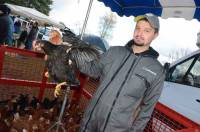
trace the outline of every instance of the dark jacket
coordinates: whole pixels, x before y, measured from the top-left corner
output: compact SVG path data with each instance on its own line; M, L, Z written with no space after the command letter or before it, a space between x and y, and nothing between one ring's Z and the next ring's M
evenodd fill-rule
M14 26L13 21L11 18L8 14L1 14L0 17L0 44L1 44L5 43L10 45L10 46L12 45L13 37Z
M0 44L6 43L5 42L7 38L8 33L9 31L8 32L9 28L9 16L6 14L7 15L3 14L1 15L0 16Z
M23 31L22 31L18 40L21 42L25 42L26 38L27 38L28 34L26 30L25 30Z
M27 37L28 40L34 41L37 37L38 32L39 28L36 26L37 27L32 27Z
M162 65L157 61L158 54L155 50L151 48L143 53L138 54L134 54L131 47L133 43L132 39L125 47L120 46L112 47L104 54L99 61L93 61L87 64L92 65L92 69L88 69L87 66L79 68L83 72L91 76L96 77L100 77L101 82L96 92L92 98L88 107L86 111L82 122L80 131L83 132L142 132L150 118L155 105L159 99L162 89L165 76L165 72Z

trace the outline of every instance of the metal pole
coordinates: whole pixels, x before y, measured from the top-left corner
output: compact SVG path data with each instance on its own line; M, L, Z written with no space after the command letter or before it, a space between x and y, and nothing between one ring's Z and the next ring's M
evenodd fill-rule
M82 29L80 39L82 39L84 33L86 28L87 22L89 17L90 11L92 6L93 0L90 0L89 4L86 15Z
M64 129L66 128L63 126L62 119L64 112L68 99L68 95L70 92L70 87L68 84L65 92L64 100L61 108L61 109L59 117L57 122L56 122L49 128L48 128L46 132L51 132L49 131L54 130L52 129L56 127L56 131L54 132L59 132L59 128L61 128L64 132L68 132Z

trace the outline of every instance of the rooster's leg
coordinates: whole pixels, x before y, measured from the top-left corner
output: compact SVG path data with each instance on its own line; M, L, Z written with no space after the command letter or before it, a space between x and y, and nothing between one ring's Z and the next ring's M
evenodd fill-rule
M68 85L67 84L66 82L62 82L62 83L57 84L54 91L54 96L57 97L59 96L61 91L61 87L64 85Z

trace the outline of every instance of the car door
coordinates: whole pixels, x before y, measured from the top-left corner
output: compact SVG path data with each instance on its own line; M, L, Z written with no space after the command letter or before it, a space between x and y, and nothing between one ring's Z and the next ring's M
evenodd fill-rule
M188 118L200 124L200 73L200 54L198 53L170 67L168 74L165 81L163 90L160 98L159 101L160 102L165 105L179 113Z

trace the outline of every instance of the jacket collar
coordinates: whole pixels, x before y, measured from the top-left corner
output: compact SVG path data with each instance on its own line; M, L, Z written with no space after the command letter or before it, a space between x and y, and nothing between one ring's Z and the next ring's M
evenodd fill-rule
M157 51L156 51L151 47L149 47L149 49L145 51L140 53L135 53L137 54L134 53L132 49L132 45L134 44L134 40L130 40L125 46L127 50L128 48L128 50L136 55L149 56L153 57L154 58L158 58L159 54Z

